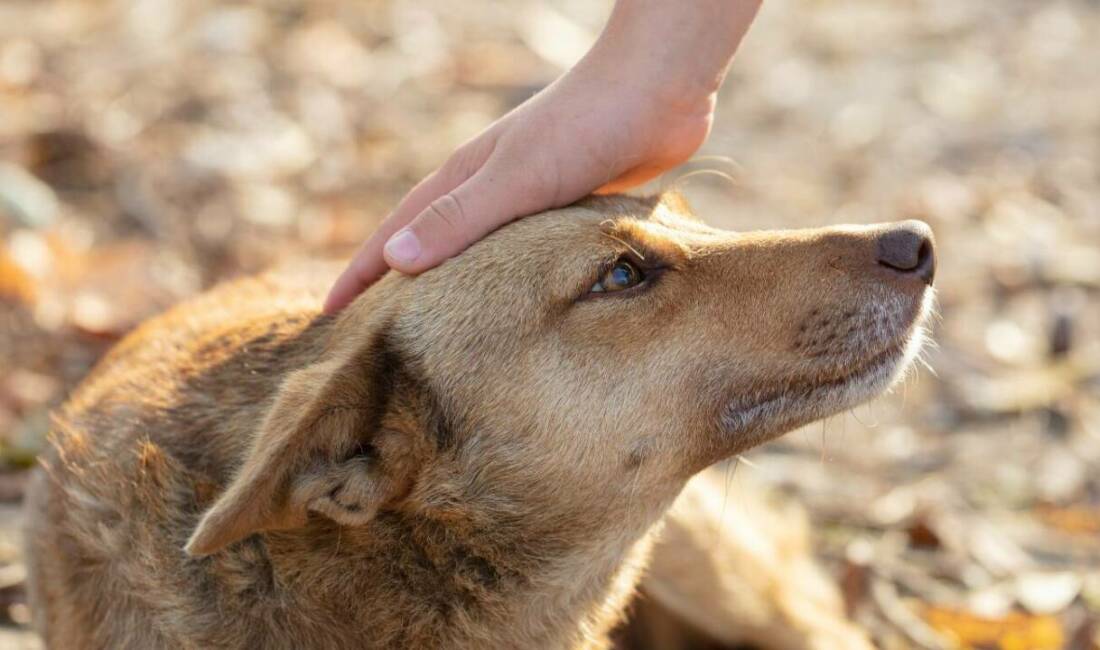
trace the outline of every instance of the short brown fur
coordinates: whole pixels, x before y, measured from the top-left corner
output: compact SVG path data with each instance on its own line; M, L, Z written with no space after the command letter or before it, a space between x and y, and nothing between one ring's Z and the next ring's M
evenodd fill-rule
M57 416L49 452L29 498L31 594L37 625L51 648L604 648L642 573L655 525L689 478L703 468L795 427L866 400L890 384L915 352L928 296L925 285L874 266L874 240L883 227L735 234L709 228L685 213L681 201L609 197L525 219L498 231L453 260L416 278L390 274L333 320L315 311L326 276L312 268L233 282L194 299L137 329L104 359ZM637 288L606 296L587 293L608 266L624 256L646 270L649 279Z

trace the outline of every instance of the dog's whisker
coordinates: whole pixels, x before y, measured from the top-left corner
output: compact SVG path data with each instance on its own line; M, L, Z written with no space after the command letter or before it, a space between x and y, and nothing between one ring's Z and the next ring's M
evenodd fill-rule
M929 363L925 358L924 355L921 355L917 357L916 356L915 361L923 366L929 373L938 378L938 374L936 370Z
M878 428L880 425L879 419L873 411L874 402L870 402L863 405L858 405L850 410L852 417L864 427L870 429ZM866 408L869 421L865 422L860 416L858 412L859 408Z
M739 454L736 458L739 468L740 464L742 464L751 469L758 471L763 471L761 466L751 461L743 454Z
M741 184L734 176L721 170L711 169L698 169L686 173L675 178L669 187L679 187L689 180L696 177L709 175L718 177L728 182L733 187L739 187Z
M826 448L827 443L825 423L823 420L822 425L820 439L820 462L823 466L825 464L827 455Z
M694 156L690 159L689 163L699 163L703 162L707 163L716 162L726 163L730 167L740 169L744 167L733 158L727 155L715 154L711 154L707 155L702 155Z
M616 236L609 233L603 232L602 235L621 244L637 256L641 260L645 260L645 256L628 242Z
M740 455L726 462L723 497L720 512L719 519L716 525L714 545L714 549L718 548L722 541L725 524L725 514L732 480L738 466L742 459Z

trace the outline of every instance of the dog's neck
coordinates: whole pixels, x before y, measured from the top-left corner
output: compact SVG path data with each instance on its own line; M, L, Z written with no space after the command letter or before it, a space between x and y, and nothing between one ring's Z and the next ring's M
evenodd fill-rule
M342 622L359 645L368 640L370 647L421 647L484 648L488 647L603 648L634 588L649 551L649 536L644 527L637 531L607 528L602 532L542 528L527 524L530 518L492 518L486 511L478 512L479 525L473 525L469 517L457 517L450 521L431 515L395 512L381 513L371 524L358 528L343 528L325 520L312 520L307 530L266 535L264 542L277 584L303 595Z

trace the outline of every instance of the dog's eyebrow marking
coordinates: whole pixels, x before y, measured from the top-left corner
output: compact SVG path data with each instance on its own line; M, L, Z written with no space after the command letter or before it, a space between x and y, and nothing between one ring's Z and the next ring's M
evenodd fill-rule
M624 246L641 261L652 266L676 266L685 260L689 255L682 244L676 242L672 236L673 232L663 233L653 232L652 224L647 222L626 220L614 220L608 219L600 223L605 229L601 234Z
M614 235L604 232L601 234L623 245L636 255L641 260L646 260L645 255L629 243L622 239Z

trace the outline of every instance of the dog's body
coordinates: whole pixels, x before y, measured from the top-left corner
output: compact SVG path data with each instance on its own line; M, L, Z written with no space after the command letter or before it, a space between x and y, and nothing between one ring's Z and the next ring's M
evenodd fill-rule
M630 650L698 650L702 648L754 648L770 650L869 650L873 647L864 633L847 619L840 591L814 560L805 513L798 504L763 489L748 472L734 472L732 467L716 466L692 478L662 521L637 598L628 611L626 630Z
M57 417L51 450L29 499L31 594L38 627L53 648L600 648L633 594L652 542L650 532L693 473L798 425L866 400L891 383L916 350L929 280L913 243L912 269L892 264L906 254L883 244L895 230L854 229L733 236L689 220L679 202L614 198L525 219L487 238L463 255L417 278L389 275L336 319L318 316L316 285L272 275L226 285L147 323L112 350Z

